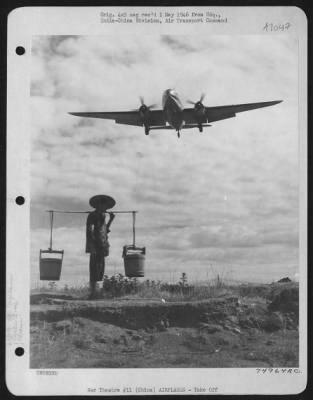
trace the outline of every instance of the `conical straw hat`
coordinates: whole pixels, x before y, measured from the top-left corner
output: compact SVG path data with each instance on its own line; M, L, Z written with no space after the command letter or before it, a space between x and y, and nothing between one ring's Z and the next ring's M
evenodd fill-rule
M116 204L115 200L111 197L107 195L96 195L92 197L91 197L89 201L89 203L91 206L91 207L95 208L101 203L105 205L106 209L108 209L112 208Z

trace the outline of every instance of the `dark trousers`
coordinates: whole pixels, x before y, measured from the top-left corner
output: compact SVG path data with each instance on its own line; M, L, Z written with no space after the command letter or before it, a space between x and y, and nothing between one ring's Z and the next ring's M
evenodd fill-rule
M101 281L103 280L105 265L105 250L103 249L97 249L95 253L91 253L90 256L89 268L90 278L90 284L95 286L95 285L97 281Z

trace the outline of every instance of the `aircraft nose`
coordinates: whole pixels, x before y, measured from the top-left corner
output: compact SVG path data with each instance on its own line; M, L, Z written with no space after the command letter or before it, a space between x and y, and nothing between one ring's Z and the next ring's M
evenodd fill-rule
M164 107L167 101L169 96L170 96L170 93L171 89L167 89L167 91L166 89L163 95L162 101L163 107Z
M175 91L173 89L169 88L170 89L165 90L165 94L167 95L171 95L175 94Z

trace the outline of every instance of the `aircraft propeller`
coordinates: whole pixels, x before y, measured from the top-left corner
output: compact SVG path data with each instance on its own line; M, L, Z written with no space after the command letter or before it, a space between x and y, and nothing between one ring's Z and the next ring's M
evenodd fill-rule
M158 104L152 104L148 106L144 103L144 99L143 96L139 96L139 98L141 105L139 109L139 111L145 112L144 111L152 109L158 106L156 105Z
M202 93L200 97L200 98L201 99L196 102L189 100L187 100L187 103L191 104L195 106L195 108L200 108L204 107L203 105L203 101L205 97L205 93Z
M202 125L205 121L206 123L206 109L204 105L203 106L203 101L205 97L205 93L202 93L199 100L196 102L189 100L187 100L188 103L194 105L194 111L195 117L198 123L198 127L200 132L203 132L203 127Z
M150 110L158 106L156 105L158 104L152 104L148 106L145 104L143 96L139 96L140 103L141 105L138 110L140 117L145 128L145 135L149 135L150 125Z

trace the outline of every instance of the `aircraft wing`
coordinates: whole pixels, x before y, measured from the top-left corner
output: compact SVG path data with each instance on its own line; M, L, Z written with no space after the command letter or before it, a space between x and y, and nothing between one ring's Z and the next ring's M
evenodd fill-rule
M123 111L119 112L70 112L69 114L80 117L95 118L114 120L118 124L130 125L135 126L143 126L142 120L138 111ZM163 114L163 110L151 110L149 113L149 123L151 126L156 125L165 125L166 123Z
M217 121L229 118L235 117L237 113L256 109L265 107L272 106L283 101L281 100L275 101L254 103L231 105L212 107L205 107L206 112L205 113L205 120L203 121L208 123ZM184 119L187 124L197 123L194 108L188 108L183 111L184 115Z

